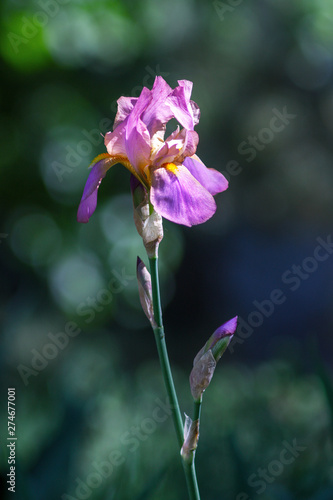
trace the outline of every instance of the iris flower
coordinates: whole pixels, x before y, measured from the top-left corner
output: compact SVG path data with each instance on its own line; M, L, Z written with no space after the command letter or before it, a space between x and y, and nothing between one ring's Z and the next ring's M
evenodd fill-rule
M96 209L98 188L110 167L118 163L124 165L142 184L149 194L149 199L156 212L170 221L187 226L203 223L213 216L216 210L214 195L227 189L228 183L224 176L215 169L207 168L196 154L199 137L194 128L199 121L200 111L198 105L190 99L193 83L186 80L180 80L176 88L172 89L161 76L157 76L151 91L145 86L138 98L121 96L118 100L118 108L112 132L106 133L104 140L107 152L98 156L93 160L78 211L78 221L86 223ZM165 140L166 123L175 118L180 125Z

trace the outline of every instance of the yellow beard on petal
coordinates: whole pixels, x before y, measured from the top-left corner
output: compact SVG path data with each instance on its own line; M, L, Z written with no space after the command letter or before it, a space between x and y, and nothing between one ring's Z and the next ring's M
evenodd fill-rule
M177 175L178 169L178 167L173 163L167 163L162 166L174 174Z
M112 166L118 163L122 164L125 167L143 184L144 184L147 189L149 189L149 185L150 175L148 178L148 183L145 175L140 176L129 161L126 156L116 155L111 155L108 153L104 153L99 155L93 160L89 166L90 168L94 166L98 161L105 159L109 160L107 164L107 170Z

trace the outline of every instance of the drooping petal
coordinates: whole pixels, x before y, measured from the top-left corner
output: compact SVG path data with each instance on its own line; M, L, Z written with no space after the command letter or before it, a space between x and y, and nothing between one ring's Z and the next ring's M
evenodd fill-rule
M212 168L207 168L196 154L191 157L187 157L183 162L183 164L189 171L199 182L203 186L213 195L225 191L228 187L228 181L221 173L216 170Z
M141 115L147 107L151 100L151 91L144 87L132 111L128 117L125 129L125 143L127 155L130 162L139 175L141 175L145 167L149 164L151 147L150 142L150 136L146 126L141 119Z
M187 226L190 226L202 223L212 217L216 210L216 205L213 197L192 175L187 168L182 165L178 166L171 164L151 170L151 180L150 199L156 211L163 217L173 222Z
M113 127L113 130L121 123L124 121L133 109L138 99L139 98L121 96L117 101L118 108Z
M98 189L102 180L105 176L107 171L112 165L117 164L119 160L110 156L108 153L97 156L93 162L90 173L87 180L80 203L77 214L77 218L78 222L87 223L94 212L97 204L97 197Z
M174 116L169 106L166 102L166 97L172 93L172 89L161 76L156 76L151 93L152 98L142 116L142 120L146 125L151 137L160 131L159 138L164 138L165 124Z

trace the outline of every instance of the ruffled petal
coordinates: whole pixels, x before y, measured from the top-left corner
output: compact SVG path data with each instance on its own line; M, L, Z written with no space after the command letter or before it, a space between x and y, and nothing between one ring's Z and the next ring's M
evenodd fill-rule
M184 141L183 137L180 138L179 126L177 126L176 130L173 131L168 138L164 141L159 141L159 143L162 146L151 154L151 161L154 166L158 167L165 163L173 163L175 158L175 157L179 156L181 150L183 146Z
M166 98L172 93L172 89L161 76L156 76L153 87L151 92L152 98L142 116L142 120L146 125L151 137L160 131L159 135L162 139L164 137L165 125L174 115L166 101Z
M183 128L179 133L179 126L166 140L163 145L151 158L153 165L158 167L165 163L182 163L185 157L191 156L195 153L199 139L198 134L194 131L189 131Z
M184 159L189 156L193 156L195 154L199 140L199 136L196 131L183 129L182 130L178 136L183 137L183 145L180 151L180 155L176 159L178 163L183 163Z
M97 204L97 195L98 189L102 180L105 176L108 169L119 161L118 159L110 157L108 153L97 156L93 162L90 173L87 180L80 203L77 214L77 218L78 222L87 223L94 212Z
M221 173L216 170L212 168L207 168L196 154L191 157L186 157L183 164L189 171L199 182L202 186L208 190L212 195L225 191L228 187L228 181Z
M191 174L187 168L182 165L178 166L171 164L156 169L152 169L151 174L151 180L150 199L156 211L163 217L173 222L187 226L203 223L213 216L216 210L216 205L213 197Z
M126 119L133 109L135 105L139 98L121 96L117 101L118 108L113 127L113 130L121 123Z
M178 85L168 97L165 102L170 108L174 116L181 125L185 128L189 130L193 130L199 119L200 111L197 105L192 101L190 101L190 97L192 89L193 83L189 81L185 80L180 80Z
M178 82L179 86L183 87L185 99L188 101L188 106L189 110L191 113L193 118L193 122L194 126L199 122L200 116L200 110L198 106L194 101L190 100L191 95L193 86L193 82L186 80L179 80Z

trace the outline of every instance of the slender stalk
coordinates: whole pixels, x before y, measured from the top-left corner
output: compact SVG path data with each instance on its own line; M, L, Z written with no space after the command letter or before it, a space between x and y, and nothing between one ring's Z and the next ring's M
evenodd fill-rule
M199 400L195 400L194 403L194 409L193 416L193 420L200 420L201 411L202 395L201 395Z
M184 441L184 437L183 424L177 396L174 384L166 346L163 324L158 271L158 256L149 258L150 266L152 289L154 316L155 321L157 325L154 329L155 338L161 366L163 378L165 383L167 394L169 398L171 409L179 447L180 450ZM190 500L200 500L200 496L198 488L194 461L188 463L182 460Z
M197 482L195 466L194 459L193 462L190 464L183 462L183 464L187 485L187 487L189 495L190 500L200 500L200 495Z
M166 346L162 316L162 311L161 307L159 283L158 270L158 257L154 258L149 258L150 266L152 286L154 317L157 326L154 330L155 338L161 366L163 378L165 383L167 392L170 402L171 409L179 447L181 448L184 439L182 419L177 396L174 384Z

